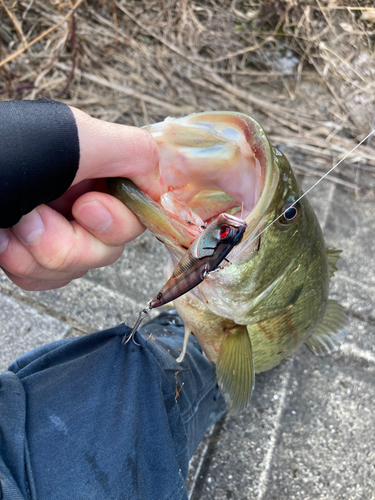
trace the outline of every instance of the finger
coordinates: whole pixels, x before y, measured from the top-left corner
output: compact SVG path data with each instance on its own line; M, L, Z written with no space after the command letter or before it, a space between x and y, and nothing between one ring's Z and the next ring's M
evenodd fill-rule
M43 281L38 280L34 280L20 277L11 273L6 270L3 270L10 280L18 286L24 290L29 291L42 291L60 288L66 286L71 282L73 278L66 280L57 280L51 281L41 280Z
M11 230L0 230L5 245L7 239L11 239L6 250L0 258L0 264L8 273L23 279L46 281L72 280L82 276L90 268L90 263L82 256L79 266L75 268L58 268L58 262L44 267L45 262L44 255L40 264L33 255L44 251L42 245L48 246L47 235L43 234L43 239L41 243L38 234L44 232L44 225L38 217L33 213L28 216L25 216L19 224L15 226L15 232L20 239L16 238ZM102 193L86 193L77 203L77 211L80 215L82 220L87 226L95 226L94 229L90 228L91 233L96 235L103 243L112 247L117 247L103 260L97 260L94 267L99 267L117 259L123 250L123 245L140 234L144 229L134 215L118 200ZM57 225L53 221L52 225L54 230L59 232L60 236L65 237ZM113 214L113 223L108 224L105 216ZM55 240L55 236L52 233L49 237ZM39 249L35 247L39 240ZM67 221L62 219L65 227ZM46 285L45 289L52 288ZM38 284L38 290L42 285ZM27 285L21 285L24 289ZM105 214L101 213L104 208ZM37 289L33 284L33 289ZM33 239L37 240L32 243Z
M9 231L5 230L7 229L0 228L0 255L7 249L9 242L9 234L8 236Z
M124 245L116 246L106 245L75 221L70 222L61 215L45 205L41 205L28 214L22 217L19 223L13 227L13 232L32 256L42 267L52 271L62 271L74 273L110 264L117 260L123 251Z
M63 195L49 203L47 205L52 208L56 211L66 216L66 215L70 213L72 206L77 199L85 193L94 189L94 186L97 181L93 179L89 179L76 184L63 194Z
M159 160L157 145L152 136L144 129L106 122L95 119L75 108L71 108L76 120L80 145L80 159L79 168L73 185L85 179L96 178L115 177L120 176L129 178L150 196L155 199L160 199L160 188L158 164Z
M18 239L10 229L2 231L6 232L8 241L6 248L0 248L0 266L7 275L17 284L23 282L40 281L39 287L26 288L21 284L22 288L33 290L42 289L42 282L48 283L59 282L67 283L74 279L82 277L88 270L80 270L76 272L54 271L45 268L38 263L23 244ZM44 289L54 288L51 285L46 285Z
M77 222L85 228L98 239L107 245L114 246L124 245L138 236L145 230L134 214L119 200L105 193L94 192L90 192L81 196L74 204L72 208L72 213Z

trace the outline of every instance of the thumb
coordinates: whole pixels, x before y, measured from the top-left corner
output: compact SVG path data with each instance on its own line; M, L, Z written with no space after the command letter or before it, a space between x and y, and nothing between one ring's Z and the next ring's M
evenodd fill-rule
M154 199L160 199L160 187L158 166L159 162L157 146L153 138L146 130L134 127L107 122L94 118L75 108L71 108L77 124L80 148L80 160L77 174L72 185L77 184L83 180L90 179L112 177L125 177L130 179L150 196Z

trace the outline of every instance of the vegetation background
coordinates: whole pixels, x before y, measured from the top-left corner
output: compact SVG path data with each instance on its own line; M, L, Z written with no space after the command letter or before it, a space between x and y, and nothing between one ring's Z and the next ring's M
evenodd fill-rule
M375 2L370 0L308 0L304 1L290 0L76 0L0 0L0 99L34 99L45 97L61 100L101 119L140 126L162 120L167 116L179 116L203 110L232 110L247 113L261 122L274 145L286 152L296 170L320 176L375 127ZM355 196L374 198L375 159L372 148L375 142L373 136L328 179L341 184Z

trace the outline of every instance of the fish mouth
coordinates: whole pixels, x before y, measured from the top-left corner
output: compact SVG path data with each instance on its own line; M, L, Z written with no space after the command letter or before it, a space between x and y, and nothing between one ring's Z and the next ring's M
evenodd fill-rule
M162 122L145 127L158 143L161 196L158 202L160 212L159 216L175 220L191 235L192 241L199 233L206 223L210 222L221 213L225 212L245 220L248 226L241 244L231 252L232 257L239 259L241 255L255 249L258 243L257 234L263 229L262 224L269 200L276 189L277 179L271 146L261 126L255 120L241 113L223 112L203 112L176 119L167 118ZM179 257L181 252L175 247L185 248L190 244L183 230L172 243L167 241L167 222L163 229L159 226L151 230Z

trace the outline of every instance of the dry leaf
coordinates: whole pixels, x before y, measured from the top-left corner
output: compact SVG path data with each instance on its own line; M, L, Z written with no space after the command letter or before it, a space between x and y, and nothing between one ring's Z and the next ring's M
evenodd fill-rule
M372 10L367 10L363 12L361 16L361 20L364 21L375 23L375 9L370 9Z

